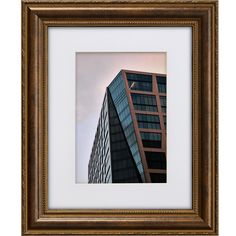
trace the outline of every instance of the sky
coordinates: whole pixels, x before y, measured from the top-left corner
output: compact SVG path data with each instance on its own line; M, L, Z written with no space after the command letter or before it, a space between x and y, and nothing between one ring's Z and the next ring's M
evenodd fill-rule
M123 69L166 74L166 52L138 53L92 53L76 53L76 183L88 183L88 164L96 131L99 116L106 88L119 72L122 68Z

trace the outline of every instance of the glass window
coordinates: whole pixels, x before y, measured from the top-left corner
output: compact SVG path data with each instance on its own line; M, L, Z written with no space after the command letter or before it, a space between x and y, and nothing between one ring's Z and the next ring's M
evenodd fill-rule
M145 152L146 160L147 160L148 168L153 169L166 169L166 157L164 152Z
M161 135L160 133L146 132L141 132L141 138L144 140L151 140L160 141L161 139Z
M164 183L168 182L166 180L166 174L164 173L150 173L151 181L153 183Z
M158 89L159 93L166 93L166 76L157 76L157 81Z
M166 116L164 114L163 118L165 127L166 129Z
M148 91L150 91L151 93L152 89L152 83L144 82L128 81L129 88L132 90Z
M108 93L109 120L110 130L111 149L111 153L112 153L110 158L112 163L114 173L112 173L112 182L116 183L130 181L131 177L129 176L123 176L126 178L122 180L122 172L121 176L115 172L125 169L128 169L128 172L135 168L135 176L132 176L132 180L136 178L136 182L141 182L141 177L135 164L133 160L132 155L134 155L131 148L132 144L137 142L134 130L127 97L126 92L124 86L122 88L116 95ZM127 160L127 165L124 165L123 160L125 157ZM117 87L113 93L117 93L116 92ZM128 151L131 150L132 156L130 152ZM140 161L140 156L138 161Z
M137 94L133 93L131 95L133 103L135 110L148 111L157 111L156 99L154 95Z
M162 138L160 133L146 132L140 132L142 140L142 142L144 147L161 148L161 140L162 142L161 138Z
M128 73L126 73L127 78L128 80L139 81L148 82L152 82L152 75L146 74L129 73Z
M166 113L166 96L160 96L161 105L162 111L162 112Z
M129 87L132 90L151 91L150 92L152 91L152 75L138 74L130 73L126 73L127 78Z
M160 129L160 121L159 116L155 115L140 114L136 114L136 116L138 123L139 128L156 129Z

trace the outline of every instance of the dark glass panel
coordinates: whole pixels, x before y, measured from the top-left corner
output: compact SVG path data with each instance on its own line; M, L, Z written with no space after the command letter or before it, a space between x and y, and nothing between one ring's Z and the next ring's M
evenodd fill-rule
M163 112L167 113L166 112L166 96L160 96L161 105L162 111Z
M157 111L156 100L155 96L153 95L138 94L132 93L131 95L135 110L150 111Z
M160 130L160 123L156 123L142 122L138 122L138 127L144 129L156 129Z
M157 81L158 89L159 93L166 93L166 76L157 76Z
M137 74L131 73L126 73L127 78L129 87L132 90L149 91L151 92L152 90L152 76L150 75Z
M147 132L140 132L142 140L142 142L144 147L161 148L161 134L157 133Z
M161 141L161 135L160 133L146 132L141 132L141 138L144 140L150 140Z
M141 158L139 153L133 153L132 147L133 143L137 142L136 139L134 131L133 123L130 112L127 95L126 93L124 81L122 77L122 73L119 73L113 81L108 87L109 93L110 98L113 103L114 108L113 110L117 112L117 117L115 118L114 116L114 122L120 121L121 127L123 131L130 150L131 150L133 158L134 161L140 174L140 176L143 171L143 167L139 168L138 163L140 162ZM119 150L123 148L124 147L120 144L116 144L116 142L114 142L114 150ZM114 130L110 129L110 130L112 134L118 132L119 132L118 128L115 124L114 126ZM113 119L110 119L110 123L112 126ZM142 181L145 181L144 177ZM112 177L112 181L113 183L113 179Z
M163 116L164 124L166 129L166 116Z
M150 173L150 175L152 183L164 183L168 182L166 180L166 174L164 173Z
M131 73L126 73L126 76L128 80L131 80L141 82L147 82L151 83L152 81L152 75L143 74Z
M137 119L139 128L156 129L160 129L160 123L159 116L155 115L140 114L136 114Z
M134 109L138 111L144 111L157 112L157 107L155 106L150 106L142 105L134 104Z
M166 157L164 152L145 152L146 160L147 160L148 168L153 169L166 169Z
M123 127L122 126L114 104L109 92L108 98L109 114L110 136L111 144L110 142L111 147L112 177L112 183L137 183L142 182L141 176L137 167L134 159L128 145L127 140L130 140L131 144L134 134L133 129L133 125L129 121L130 114L123 116ZM123 128L124 126L126 131L126 135L130 134L126 137ZM136 139L133 140L136 142ZM125 112L125 108L123 111Z
M152 89L152 83L142 82L128 81L129 88L132 90L146 91L150 91L151 93Z
M161 148L161 141L147 140L142 140L142 141L144 147L157 148Z

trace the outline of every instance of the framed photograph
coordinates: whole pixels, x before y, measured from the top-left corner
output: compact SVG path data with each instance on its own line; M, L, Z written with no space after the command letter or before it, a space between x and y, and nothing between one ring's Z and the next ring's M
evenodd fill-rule
M217 0L159 0L84 1L58 0L22 0L22 214L22 235L29 235L218 235L218 164L217 159L218 113L218 67L217 50L218 4Z

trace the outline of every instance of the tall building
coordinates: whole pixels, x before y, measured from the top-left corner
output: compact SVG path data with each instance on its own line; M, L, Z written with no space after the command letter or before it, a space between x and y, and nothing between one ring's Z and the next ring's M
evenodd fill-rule
M166 75L125 70L121 70L107 88L105 94L90 158L88 166L88 183L166 183L167 179L166 175Z

